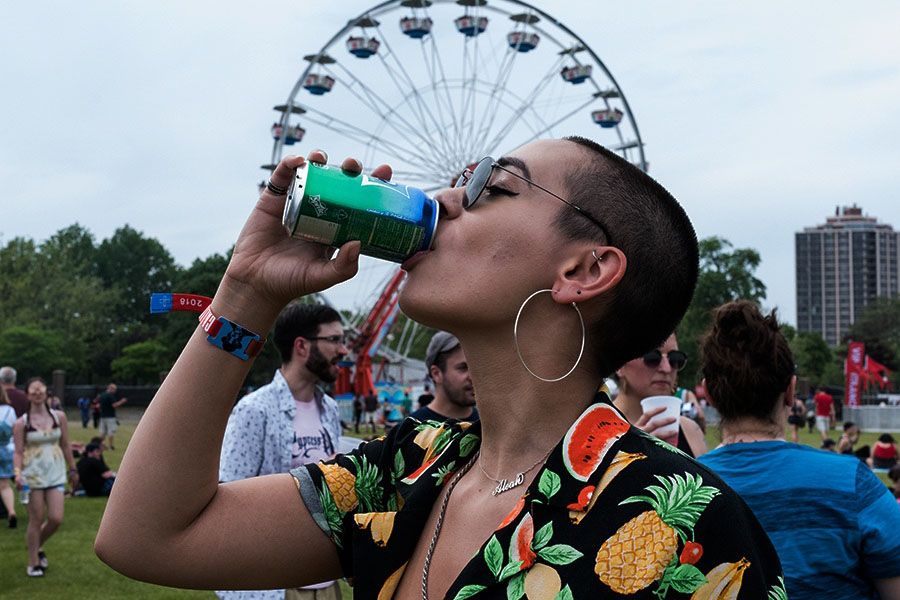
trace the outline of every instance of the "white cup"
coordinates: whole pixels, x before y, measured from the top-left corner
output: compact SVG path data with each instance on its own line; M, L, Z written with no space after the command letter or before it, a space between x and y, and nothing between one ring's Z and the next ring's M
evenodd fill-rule
M680 412L682 401L679 397L673 396L651 396L641 400L642 409L644 413L651 411L660 407L665 407L665 411L658 414L653 417L654 419L675 418L674 422L658 429L653 434L663 439L677 438L678 433Z

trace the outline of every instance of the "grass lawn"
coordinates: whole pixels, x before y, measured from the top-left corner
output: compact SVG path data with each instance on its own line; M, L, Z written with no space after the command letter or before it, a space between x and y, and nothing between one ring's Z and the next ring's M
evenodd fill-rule
M105 505L105 499L78 497L66 499L64 524L45 547L51 565L44 578L30 578L26 576L27 556L25 548L26 508L18 504L19 526L16 530L0 529L0 564L2 568L2 597L41 600L111 598L216 598L212 592L176 590L133 581L115 572L102 563L93 553L92 545ZM124 450L134 430L141 412L135 409L125 410L120 409L121 425L116 435L117 449L105 451L105 460L114 471L118 468ZM97 433L93 428L83 429L76 411L70 411L70 435L74 441L86 442ZM818 432L810 434L803 431L800 442L816 447L821 444ZM707 442L711 448L718 445L718 433L712 428L707 435ZM872 445L877 437L876 433L861 434L860 444ZM352 599L352 590L342 582L345 599ZM837 439L840 432L834 432L832 438ZM887 483L887 476L881 475L882 480Z

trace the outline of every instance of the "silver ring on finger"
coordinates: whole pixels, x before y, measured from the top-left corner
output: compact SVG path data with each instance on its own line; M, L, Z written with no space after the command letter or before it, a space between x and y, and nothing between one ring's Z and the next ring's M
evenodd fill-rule
M266 188L273 194L277 196L286 195L288 191L288 188L275 185L269 180L266 184Z

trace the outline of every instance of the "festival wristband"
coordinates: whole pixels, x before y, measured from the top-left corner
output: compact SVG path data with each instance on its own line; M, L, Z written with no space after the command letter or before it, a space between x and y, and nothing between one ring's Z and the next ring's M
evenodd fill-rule
M150 300L150 314L158 314L179 311L202 312L211 304L212 299L208 297L196 294L174 293L152 293Z
M260 336L231 321L224 317L216 316L208 305L198 319L202 329L208 334L207 341L211 344L245 361L258 354L265 342Z

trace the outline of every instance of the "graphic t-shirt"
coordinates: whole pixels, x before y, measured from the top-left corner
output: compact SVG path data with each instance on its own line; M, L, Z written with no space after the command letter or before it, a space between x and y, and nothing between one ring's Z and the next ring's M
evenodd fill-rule
M291 447L291 467L295 468L308 463L326 460L336 453L335 443L322 423L318 406L315 401L303 402L295 400L296 411L293 425L294 435Z
M291 467L296 468L305 464L326 460L336 453L335 444L321 420L318 404L315 400L304 402L295 400L296 411L294 421L294 436L291 447ZM323 589L334 585L333 580L301 588L309 590Z
M464 568L446 593L446 600L504 600L528 597L579 600L615 599L678 600L723 598L747 600L784 599L779 559L769 539L745 503L711 471L664 442L630 426L604 394L598 394L597 403L587 408L552 452L515 507ZM355 600L392 598L419 540L430 535L425 523L455 472L476 459L481 439L481 423L451 420L441 423L408 418L383 439L366 443L350 454L292 470L301 496L316 522L336 545L344 576L355 578Z

